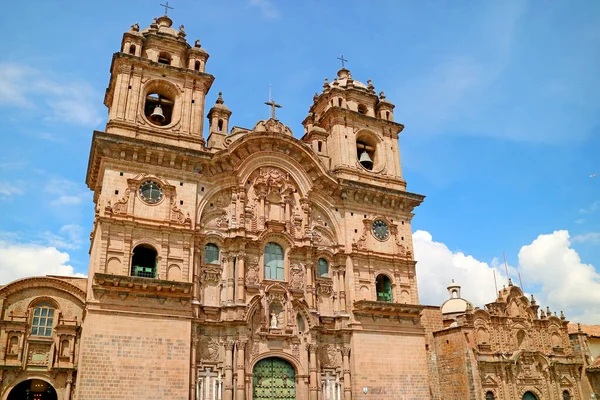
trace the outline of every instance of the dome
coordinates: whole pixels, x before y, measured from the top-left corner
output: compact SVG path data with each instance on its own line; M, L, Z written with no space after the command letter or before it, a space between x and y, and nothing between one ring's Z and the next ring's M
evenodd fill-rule
M328 84L330 88L331 87L339 87L346 88L350 86L353 86L358 88L367 89L367 85L359 81L353 79L351 75L350 71L345 68L341 68L337 73L338 77L332 82ZM351 85L348 83L351 82Z
M465 300L461 298L454 298L448 300L442 304L441 308L442 314L462 313L466 311L469 303Z
M181 38L185 37L185 33L183 29L183 25L181 26L179 32L171 27L173 22L170 18L165 15L158 18L155 18L153 22L150 27L143 30L142 33L145 34L152 32L156 32L159 34L176 38Z

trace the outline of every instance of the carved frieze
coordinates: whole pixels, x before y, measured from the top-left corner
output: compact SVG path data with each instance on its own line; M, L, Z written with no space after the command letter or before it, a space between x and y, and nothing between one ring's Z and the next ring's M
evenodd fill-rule
M303 264L300 263L292 265L290 272L291 277L290 282L290 286L292 290L300 291L304 291L304 268Z

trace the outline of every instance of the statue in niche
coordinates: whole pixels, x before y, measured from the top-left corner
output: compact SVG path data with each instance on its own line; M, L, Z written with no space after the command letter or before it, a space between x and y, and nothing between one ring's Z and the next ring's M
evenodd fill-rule
M277 314L276 316L275 312L271 312L271 317L270 328L272 329L276 329L278 328L277 324L278 326Z

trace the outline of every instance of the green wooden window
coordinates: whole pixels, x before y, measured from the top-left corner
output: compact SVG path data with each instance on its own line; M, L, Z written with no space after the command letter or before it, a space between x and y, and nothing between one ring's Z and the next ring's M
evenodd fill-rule
M329 266L327 260L320 258L318 261L318 276L321 277L328 277L329 273Z
M392 292L392 288L390 279L385 275L382 274L377 276L376 283L377 301L386 302L393 302Z
M529 391L523 395L523 396L522 400L538 400L536 395Z
M219 247L216 245L212 243L208 243L205 247L204 263L207 264L219 264Z
M265 246L264 259L265 279L276 280L284 280L284 255L282 247L275 243L271 242Z
M34 313L31 330L31 334L35 336L40 336L49 337L52 335L52 331L54 315L54 308L51 304L47 303L39 303L34 309Z

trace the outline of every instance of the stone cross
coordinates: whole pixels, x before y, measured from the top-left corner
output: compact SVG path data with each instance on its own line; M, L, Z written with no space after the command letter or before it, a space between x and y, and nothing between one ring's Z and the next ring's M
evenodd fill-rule
M174 8L169 6L169 2L167 1L166 0L166 4L161 4L159 5L165 7L165 16L167 16L168 12L169 9L174 10L172 9Z
M341 60L342 66L343 69L345 66L345 62L347 62L350 60L345 59L343 55L340 56L342 57L339 57L336 59Z
M278 119L276 118L275 109L278 108L282 108L282 106L278 104L275 103L272 99L268 102L263 103L271 107L271 118L274 119Z

